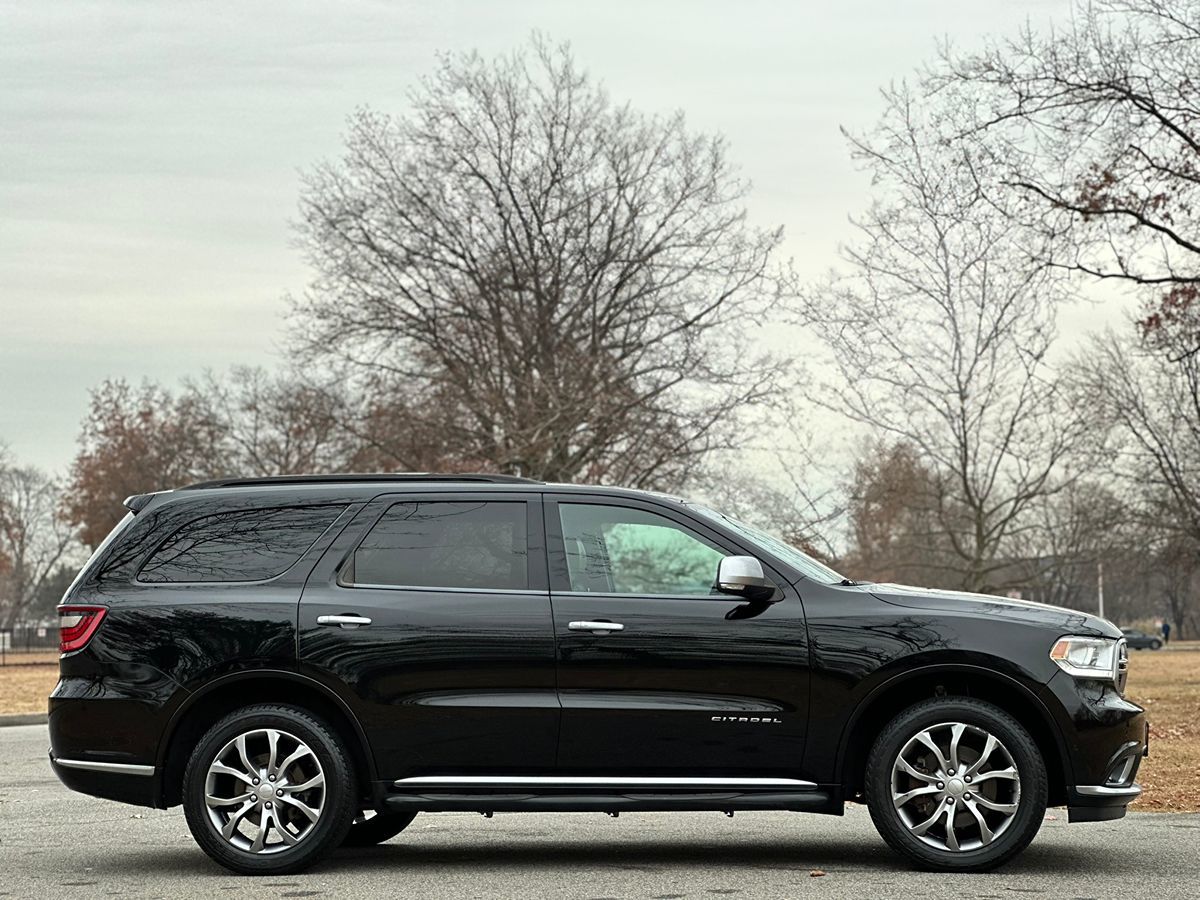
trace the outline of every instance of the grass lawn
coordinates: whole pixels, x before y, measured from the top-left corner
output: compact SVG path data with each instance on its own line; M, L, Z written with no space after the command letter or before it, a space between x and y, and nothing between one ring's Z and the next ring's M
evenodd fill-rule
M1138 780L1146 791L1132 808L1151 811L1200 811L1200 641L1161 651L1132 651L1127 696L1146 708L1151 725L1150 757L1142 761ZM57 663L44 662L0 667L0 714L45 712L47 697L57 681Z
M25 655L8 655L7 664L0 668L0 714L31 713L46 713L48 696L55 686L58 676L57 653L53 653L53 662L48 660L37 663L27 662L12 664L12 660L17 658L26 659ZM36 657L31 654L28 659L41 658L40 654Z
M1137 780L1144 787L1144 795L1131 807L1137 810L1200 811L1200 641L1184 645L1161 651L1130 651L1130 666L1127 696L1144 707L1151 725L1150 756L1142 761Z

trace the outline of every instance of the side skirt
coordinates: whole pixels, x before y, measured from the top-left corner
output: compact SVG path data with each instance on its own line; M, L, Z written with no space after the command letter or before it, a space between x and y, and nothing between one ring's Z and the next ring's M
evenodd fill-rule
M384 801L389 810L432 812L449 811L492 812L635 812L712 811L725 812L771 810L841 814L844 806L839 796L814 784L792 779L728 779L508 778L481 776L458 778L439 776L404 779L393 784Z

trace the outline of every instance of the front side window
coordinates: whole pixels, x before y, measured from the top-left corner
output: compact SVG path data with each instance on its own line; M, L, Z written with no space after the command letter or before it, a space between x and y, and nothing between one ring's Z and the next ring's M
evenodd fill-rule
M356 585L504 590L528 589L528 542L526 504L522 502L433 502L401 502L390 507L355 551L348 581Z
M153 553L138 575L138 581L155 583L224 582L248 582L265 580L281 574L293 565L342 512L345 506L324 506L267 508L229 511L199 518L180 527Z
M599 505L559 503L559 512L571 591L653 595L708 596L713 594L719 562L726 554L710 542L663 516L633 508Z

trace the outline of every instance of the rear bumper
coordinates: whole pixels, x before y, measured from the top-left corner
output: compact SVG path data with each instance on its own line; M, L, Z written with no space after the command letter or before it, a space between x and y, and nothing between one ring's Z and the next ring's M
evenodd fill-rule
M156 805L157 787L156 771L153 766L127 764L76 758L55 758L51 753L50 760L51 768L62 783L69 789L94 796L142 806L152 807Z

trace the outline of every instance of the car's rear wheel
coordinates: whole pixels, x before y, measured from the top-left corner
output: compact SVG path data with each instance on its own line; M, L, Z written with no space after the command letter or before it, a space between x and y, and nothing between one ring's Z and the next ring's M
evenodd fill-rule
M408 827L415 818L416 813L406 812L379 812L367 809L356 816L343 842L343 846L352 847L362 847L373 846L391 839Z
M1003 710L977 699L944 697L920 703L902 712L885 727L870 752L865 775L865 793L871 817L884 840L922 867L950 871L985 871L999 866L1026 847L1041 825L1047 801L1047 776L1040 750L1024 727Z
M355 806L354 778L347 755L333 731L311 713L293 706L255 705L236 711L215 724L199 741L190 758L184 775L183 798L186 819L194 839L209 856L227 868L243 874L282 874L300 871L321 860L342 843L351 824Z

